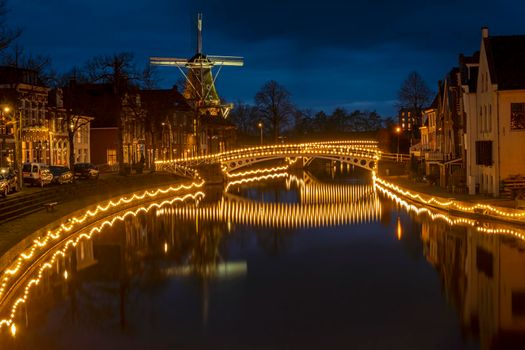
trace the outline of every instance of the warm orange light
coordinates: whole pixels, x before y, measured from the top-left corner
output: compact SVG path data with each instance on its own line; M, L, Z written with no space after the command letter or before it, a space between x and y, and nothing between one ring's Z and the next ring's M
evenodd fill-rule
M401 240L402 236L402 227L401 223L400 218L399 216L397 219L397 229L396 231L397 235L397 239L400 240Z
M399 126L397 127L396 128L396 133L400 133L401 129Z

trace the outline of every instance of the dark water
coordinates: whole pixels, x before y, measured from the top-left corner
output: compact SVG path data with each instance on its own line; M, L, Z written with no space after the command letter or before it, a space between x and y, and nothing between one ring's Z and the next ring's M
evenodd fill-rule
M456 219L445 215L431 218L429 214L412 212L379 194L362 178L305 174L231 186L224 198L220 190L211 188L197 209L194 203L171 206L130 217L79 245L48 272L17 315L17 335L13 340L5 331L1 336L1 348L30 349L438 349L525 349L525 243L511 236L485 233L502 226L477 222L465 224L451 223Z

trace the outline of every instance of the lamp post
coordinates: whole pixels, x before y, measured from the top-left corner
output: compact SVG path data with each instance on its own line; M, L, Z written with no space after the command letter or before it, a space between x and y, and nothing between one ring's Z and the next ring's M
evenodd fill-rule
M397 135L397 148L396 161L399 161L399 152L400 152L399 148L400 136L401 129L398 125L395 130Z
M260 130L260 143L262 147L263 144L263 123L261 122L258 123L258 127Z
M16 172L18 187L20 189L22 189L22 184L21 163L20 148L20 144L19 146L21 135L18 134L21 132L21 123L22 121L21 114L18 122L15 115L13 113L10 117L8 114L11 110L9 106L5 106L3 109L3 115L8 121L6 125L12 124L13 126L14 150L14 168Z

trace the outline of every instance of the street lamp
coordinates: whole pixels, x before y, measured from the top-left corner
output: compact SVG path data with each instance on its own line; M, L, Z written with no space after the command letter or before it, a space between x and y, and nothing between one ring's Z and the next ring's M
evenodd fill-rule
M263 144L263 123L261 122L259 122L258 125L257 125L260 130L260 141L262 147Z
M395 130L397 135L397 149L396 160L399 161L399 142L401 129L398 125Z
M3 115L7 120L6 125L13 124L14 151L14 168L16 172L18 187L20 190L22 187L21 160L21 156L20 147L19 142L20 144L21 135L18 133L21 133L21 125L22 121L21 114L18 122L15 115L8 116L8 113L12 111L8 105L3 108Z

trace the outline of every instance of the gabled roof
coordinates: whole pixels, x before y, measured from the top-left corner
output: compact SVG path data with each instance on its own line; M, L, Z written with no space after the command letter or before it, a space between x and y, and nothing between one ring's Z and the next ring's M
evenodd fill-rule
M483 39L491 78L491 82L498 85L498 90L506 90L525 89L525 35L518 35L514 36L492 36Z
M181 111L191 111L191 107L189 105L187 101L182 94L178 92L176 88L170 89L142 90L139 93L141 97L141 101L144 107L158 108L165 109L175 109Z
M471 56L465 56L460 53L459 60L459 70L461 78L461 85L467 85L470 93L476 92L477 86L477 80L479 68L479 56L480 54L478 50Z
M39 86L45 86L41 80L37 71L36 70L20 68L11 66L0 66L0 84L15 84L22 83L30 85Z

